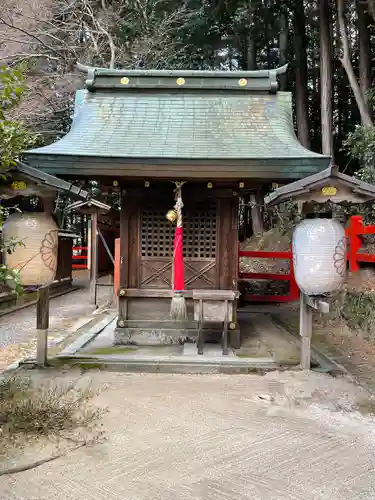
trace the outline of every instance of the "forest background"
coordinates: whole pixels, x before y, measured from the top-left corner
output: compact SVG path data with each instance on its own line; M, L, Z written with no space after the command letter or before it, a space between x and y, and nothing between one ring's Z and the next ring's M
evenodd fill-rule
M38 143L50 143L65 134L69 127L73 109L75 89L79 86L79 77L75 70L76 61L95 66L122 68L173 68L237 70L270 69L289 63L288 74L280 80L280 89L294 92L296 130L300 141L307 148L330 155L341 171L358 175L366 180L374 180L375 138L373 115L375 64L375 0L186 0L182 2L178 0L4 0L0 14L0 64L9 69L21 69L25 77L23 99L12 107L12 123L23 122L32 135L38 134Z
M75 90L83 85L75 68L77 61L90 65L109 68L247 70L270 69L289 63L288 73L280 78L280 89L293 92L295 129L299 140L306 148L329 155L342 172L357 176L368 182L375 182L375 133L374 120L375 84L375 0L80 0L2 0L0 15L0 166L4 173L30 144L48 144L62 137L69 129L73 112ZM350 329L359 327L363 339L375 340L374 273L369 271L368 279L362 276L353 287L353 293L346 293L339 302L340 318L348 321ZM284 225L248 242L248 248L288 249L290 242ZM342 339L343 327L336 328L338 346L349 339L349 334ZM375 211L372 205L365 209L368 220L375 221ZM252 269L260 272L259 263L253 262ZM327 344L335 336L331 332Z

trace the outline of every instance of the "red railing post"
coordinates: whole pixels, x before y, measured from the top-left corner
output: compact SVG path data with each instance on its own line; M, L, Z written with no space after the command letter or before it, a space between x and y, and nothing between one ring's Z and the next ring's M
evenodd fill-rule
M345 231L348 242L347 257L348 255L349 267L350 271L354 272L359 270L359 266L357 260L357 255L358 251L361 247L362 241L359 235L364 234L363 220L362 216L353 216L349 218L349 223Z

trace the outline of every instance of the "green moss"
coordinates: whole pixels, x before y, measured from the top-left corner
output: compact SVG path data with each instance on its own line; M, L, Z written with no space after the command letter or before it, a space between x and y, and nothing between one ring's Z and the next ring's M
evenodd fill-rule
M104 347L95 349L88 351L86 351L87 354L94 355L118 354L128 354L137 351L138 348L121 346L111 346L107 347Z
M96 363L90 362L84 363L86 362L81 362L79 363L75 363L74 366L82 369L83 370L104 370L105 368L105 364L101 363Z
M234 354L237 356L235 357L244 358L255 358L253 359L259 358L270 357L269 353L256 352L254 353L238 352Z

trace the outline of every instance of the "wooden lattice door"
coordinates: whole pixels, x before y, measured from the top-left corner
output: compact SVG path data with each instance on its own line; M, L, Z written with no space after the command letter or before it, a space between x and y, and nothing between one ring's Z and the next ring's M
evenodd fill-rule
M217 288L217 265L216 261L217 253L217 209L215 201L206 203L199 203L184 208L184 249L185 283L186 289L198 288ZM174 226L165 217L168 208L156 208L150 207L143 210L141 216L141 265L140 288L172 288L172 269Z

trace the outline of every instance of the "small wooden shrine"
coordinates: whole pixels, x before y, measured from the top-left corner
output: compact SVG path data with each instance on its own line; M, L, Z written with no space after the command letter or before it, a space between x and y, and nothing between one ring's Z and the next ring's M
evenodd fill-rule
M78 66L86 75L85 89L77 93L75 114L70 132L56 143L26 152L25 161L32 166L65 179L96 179L103 186L112 186L114 181L121 187L119 308L117 341L139 343L178 343L197 338L197 321L193 314L192 299L196 290L237 291L238 269L238 218L240 197L275 182L286 183L318 172L328 167L330 158L306 150L298 141L293 128L291 92L278 92L277 76L286 71L286 67L268 71L233 72L117 70L102 69ZM174 226L165 216L175 203L175 181L185 181L182 188L183 208L185 289L183 293L188 305L188 315L185 321L172 321L169 315L172 292L172 270ZM232 347L239 347L240 335L234 308L230 321Z

